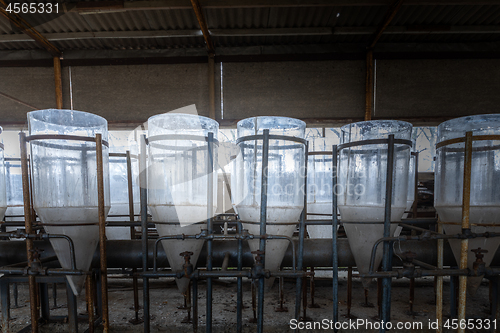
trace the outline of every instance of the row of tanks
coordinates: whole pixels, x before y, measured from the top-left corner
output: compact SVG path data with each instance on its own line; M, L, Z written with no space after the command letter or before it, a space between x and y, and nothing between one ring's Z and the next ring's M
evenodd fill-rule
M309 219L332 219L332 195L338 196L338 211L360 274L368 271L373 244L383 236L388 158L388 144L377 140L395 136L392 180L391 235L398 234L397 226L414 200L415 166L411 159L412 124L400 121L368 121L344 125L341 131L338 165L332 165L331 147L322 139L310 141L309 151L324 153L310 155L306 164L306 146L296 139L305 139L306 124L300 120L282 117L253 117L237 122L238 141L231 174L232 201L244 228L251 234L258 235L260 231L263 150L267 149L267 234L292 237L303 212L306 194ZM219 124L214 120L196 115L168 113L148 118L147 169L139 171L147 174L148 207L160 237L181 234L196 235L206 228L206 221L216 212L218 154L228 154L218 142ZM63 234L73 238L77 269L88 270L99 239L98 217L96 151L94 142L69 140L63 138L42 137L30 141L31 171L34 208L47 233ZM500 147L497 140L474 141L472 156L471 220L473 232L496 231L496 217L500 208L500 195L492 185L498 183L500 175ZM461 233L461 225L464 143L458 142L437 149L435 205L447 235ZM29 135L71 135L93 137L100 132L104 141L108 140L107 120L99 116L79 111L50 109L28 112ZM500 134L500 115L482 115L455 119L442 123L438 128L439 142L462 137L470 130L476 135ZM181 270L184 260L179 254L185 251L192 251L191 262L195 265L203 245L204 239L171 240L164 239L162 243L172 270ZM278 271L285 252L289 244L287 240L266 240L265 269ZM486 265L490 263L499 245L498 238L470 240L470 248L480 247L489 251L484 258ZM103 145L104 179L104 203L106 215L110 208L109 163L109 148ZM70 268L71 261L66 240L50 239L63 268ZM331 226L308 226L310 238L332 237ZM78 276L67 276L75 295L81 292L85 280ZM460 240L449 240L458 263L460 253ZM182 293L188 288L189 279L176 279L178 287ZM6 192L0 187L0 213L5 213L6 201L1 195ZM271 135L268 146L263 145L262 135L266 129ZM249 240L250 250L259 249L259 240ZM380 264L382 253L380 248L375 257L375 268ZM332 189L332 174L337 174L338 184ZM469 254L470 269L475 256ZM477 287L478 281L470 278L470 283ZM272 279L267 279L267 287L272 285ZM305 187L306 174L309 187Z

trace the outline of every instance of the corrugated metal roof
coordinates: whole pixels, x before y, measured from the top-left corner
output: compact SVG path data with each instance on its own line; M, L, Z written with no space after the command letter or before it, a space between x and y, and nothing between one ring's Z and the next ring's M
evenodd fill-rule
M267 7L245 8L207 8L204 12L209 29L261 29L361 27L376 28L385 17L387 6L315 6L313 7ZM27 20L42 34L92 32L112 32L178 30L200 30L193 9L165 9L163 10L143 10L82 15L76 12L69 12L49 19L39 16L27 16ZM500 25L500 5L403 5L391 23L391 26L479 26L484 25L493 26ZM155 38L96 38L75 40L53 41L55 45L62 49L111 49L178 48L204 47L204 39L200 36L189 37ZM370 33L346 35L268 36L213 36L215 46L239 46L314 44L345 43L366 43L370 38ZM477 42L498 41L500 34L486 33L440 33L434 32L426 34L384 34L379 42L429 42L433 43L456 42ZM37 44L27 41L20 42L0 42L0 49L14 50L40 48ZM5 18L0 18L0 35L18 33Z

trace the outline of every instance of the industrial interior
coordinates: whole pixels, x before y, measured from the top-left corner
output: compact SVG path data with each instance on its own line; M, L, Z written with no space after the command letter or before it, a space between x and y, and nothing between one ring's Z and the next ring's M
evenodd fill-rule
M136 0L87 1L71 0L19 2L0 0L0 255L1 332L355 332L500 332L500 190L500 1L486 0Z

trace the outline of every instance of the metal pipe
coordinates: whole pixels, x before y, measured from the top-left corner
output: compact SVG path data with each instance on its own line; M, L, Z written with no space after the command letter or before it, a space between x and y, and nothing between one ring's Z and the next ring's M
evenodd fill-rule
M94 333L94 312L93 308L94 308L93 302L92 291L92 275L88 275L86 279L86 298L87 306L88 318L89 328L88 332L90 333Z
M63 100L62 85L61 64L61 60L59 56L54 56L53 58L54 70L55 86L56 104L56 108L58 109L62 109L63 107Z
M148 232L147 209L147 181L146 174L147 170L146 157L146 136L142 135L140 138L139 176L141 215L141 234L142 265L143 273L148 271ZM144 333L149 333L150 331L149 295L149 281L147 277L143 275L143 307Z
M390 134L388 140L387 163L386 185L385 200L384 237L390 237L391 214L393 181L394 159L394 135ZM385 322L390 322L391 300L391 278L387 278L382 281L383 290L382 295L382 303L381 320ZM392 268L392 243L385 240L383 250L383 264L382 262L383 271L390 271ZM381 327L380 332L385 332L385 327Z
M442 333L443 329L443 277L438 275L437 279L436 294L436 318L438 322L438 327L436 331L438 333ZM437 268L442 270L444 262L444 240L440 238L437 242ZM437 233L443 233L443 228L442 224L438 221L437 228Z
M237 333L242 333L242 316L243 302L242 277L238 277L237 280ZM237 255L237 267L238 271L241 271L243 266L243 241L240 237L237 242L238 246ZM243 231L241 222L237 222L237 232L241 235Z
M263 132L262 155L261 197L260 208L260 236L266 235L267 207L268 172L269 142L269 129L264 129ZM258 333L263 333L264 307L264 295L265 279L263 275L259 279L258 289L257 330ZM265 263L266 239L261 237L259 245L259 250L262 255L262 266L265 267Z
M470 223L469 219L470 209L470 196L472 157L473 132L467 132L465 142L464 170L463 187L462 216L462 233L465 233L470 230ZM458 314L458 318L459 322L465 321L466 315L466 300L467 278L466 276L459 276L459 291ZM468 247L468 238L466 238L461 240L461 251L459 267L461 269L467 269ZM459 325L458 333L464 333L466 330Z
M337 194L335 190L337 186L337 146L333 144L332 149L332 207L332 252L332 282L333 288L332 287L333 298L333 318L335 323L337 323L339 318L338 317L338 218L337 213L338 199ZM339 331L335 327L334 332L336 333Z
M26 141L26 137L25 133L21 132L19 133L20 141L21 169L22 173L23 195L25 226L25 232L29 234L33 233L32 226L32 210L31 203L30 178L27 153ZM29 279L30 314L31 318L31 333L38 333L38 316L36 284L35 276L30 276ZM33 239L27 239L26 242L27 259L30 267L33 261Z
M214 186L213 182L214 162L214 147L213 143L214 139L213 133L209 131L207 139L207 170L206 168L208 182L207 187L207 224L208 234L213 234L213 228L212 219L213 213L213 194ZM212 294L213 290L212 279L210 276L207 280L206 314L206 333L212 333ZM208 272L212 271L213 239L207 239L207 270Z
M100 259L101 281L102 305L102 313L103 333L109 333L108 293L107 282L107 266L106 243L106 227L104 186L103 165L102 134L98 133L95 138L96 142L96 153L97 175L98 197L99 228L99 239Z
M305 235L305 219L307 215L307 191L304 191L303 210L300 218L299 229L299 246L298 251L297 270L302 270L304 266L303 265L304 243ZM295 318L299 319L300 306L301 296L301 289L307 287L302 282L302 277L298 276L297 279L295 311ZM306 142L304 149L304 174L302 175L304 178L304 189L307 189L307 177L308 155L308 142ZM307 320L306 315L305 303L304 306L304 320Z

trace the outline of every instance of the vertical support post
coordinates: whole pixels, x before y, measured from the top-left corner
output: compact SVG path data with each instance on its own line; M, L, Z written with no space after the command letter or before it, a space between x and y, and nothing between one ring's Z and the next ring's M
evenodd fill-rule
M56 104L57 109L62 109L63 107L63 102L62 85L61 64L60 57L58 56L54 56L53 58L54 70L55 86Z
M100 259L102 301L102 317L104 333L108 333L109 331L108 295L107 282L107 266L106 235L105 226L106 228L105 207L104 182L103 159L102 136L99 132L96 136L96 151L97 173L98 197L99 228L99 237Z
M192 297L193 317L193 333L197 333L198 329L198 283L197 279L193 279L191 280L192 288Z
M463 190L462 215L462 235L470 231L470 223L469 219L470 207L470 195L471 177L472 155L473 132L466 132L465 145L464 167ZM466 317L466 298L467 276L459 276L459 291L458 314L458 318L459 322L465 321ZM466 238L461 240L461 251L459 269L467 269L468 247L468 238ZM465 329L459 327L458 332L460 333L464 333Z
M333 144L332 149L332 189L333 193L332 198L332 244L333 250L332 261L333 277L332 275L333 285L333 317L334 323L338 323L338 247L337 242L338 230L338 226L337 205L338 207L337 188L337 146ZM334 332L336 333L339 331L335 327Z
M208 56L208 76L209 98L209 118L214 119L216 119L215 112L215 61L215 57L214 53L209 53Z
M93 293L92 278L92 274L88 274L86 278L86 299L87 305L88 319L89 327L88 332L90 333L94 333L94 312Z
M365 100L365 116L364 120L366 121L371 120L372 116L373 104L374 92L373 88L374 82L373 53L372 49L369 49L366 54L366 84L365 91L366 89Z
M394 163L394 135L390 134L388 138L387 167L386 181L385 204L384 235L384 237L390 237L391 212L392 200L393 175ZM382 298L381 320L385 323L390 322L391 300L391 278L384 278L382 282L383 287ZM392 247L390 241L385 241L383 245L383 271L390 271L392 268ZM381 327L380 332L386 332L385 327Z
M261 204L260 217L260 237L259 250L264 253L262 256L262 264L265 268L265 261L266 239L261 236L266 235L267 209L267 200L268 178L268 169L269 147L269 129L264 129L263 132L262 157L261 199L260 206ZM263 333L264 308L264 297L265 277L261 276L259 279L258 289L257 324L257 333Z
M10 331L9 323L10 317L10 296L9 283L6 279L0 278L0 285L1 307L1 327L2 333L9 333Z
M297 267L297 271L301 271L303 268L303 255L304 249L305 227L305 219L307 215L307 178L308 156L308 143L306 143L304 149L304 154L305 158L304 167L305 165L303 179L304 177L304 199L303 203L304 207L300 218L299 229L299 243L298 250ZM297 277L296 295L295 318L299 320L298 316L300 311L301 291L302 281L302 277ZM306 320L306 318L303 319Z
M68 282L66 282L67 305L68 309L68 332L71 333L77 333L78 331L77 304L77 299L72 290Z
M208 181L207 192L207 223L208 235L213 235L213 225L212 221L213 211L213 204L214 200L213 196L214 188L213 176L214 168L214 136L212 132L209 132L207 139L207 175ZM213 291L212 278L208 276L207 283L206 328L206 332L209 333L212 331L212 304L213 298L212 293ZM213 247L213 241L210 237L207 241L207 271L212 271Z
M437 276L436 297L436 318L438 322L438 326L436 330L437 333L443 333L443 276ZM437 239L437 268L442 270L443 266L444 244L444 239ZM437 227L437 233L443 233L443 226L438 218Z
M238 277L237 280L237 333L242 333L242 318L243 300L242 281L242 277ZM239 236L238 240L237 267L239 272L242 270L243 254L243 241ZM241 221L237 221L237 232L241 237L242 231L242 226Z
M26 144L27 142L25 133L21 132L19 133L20 139L20 146L21 164L22 174L23 196L24 207L25 229L26 233L30 234L33 233L32 224L32 216L31 197L29 173L27 150ZM31 326L31 333L38 333L38 317L39 315L37 305L37 295L36 280L34 275L30 275L28 278L29 286L30 304ZM31 265L33 258L33 239L26 239L26 244L28 265Z
M415 171L415 176L414 183L415 181L414 192L414 201L413 205L412 218L415 219L417 218L418 195L418 173L419 157L419 153L420 152L416 151L414 157L415 155L415 167L414 165Z
M142 134L140 141L140 147L139 168L140 176L139 174L140 192L141 216L141 222L142 236L141 234L142 248L143 272L148 272L148 233L147 210L147 179L146 150L146 136ZM147 277L143 277L143 309L144 333L149 333L150 331L149 295L149 280Z

